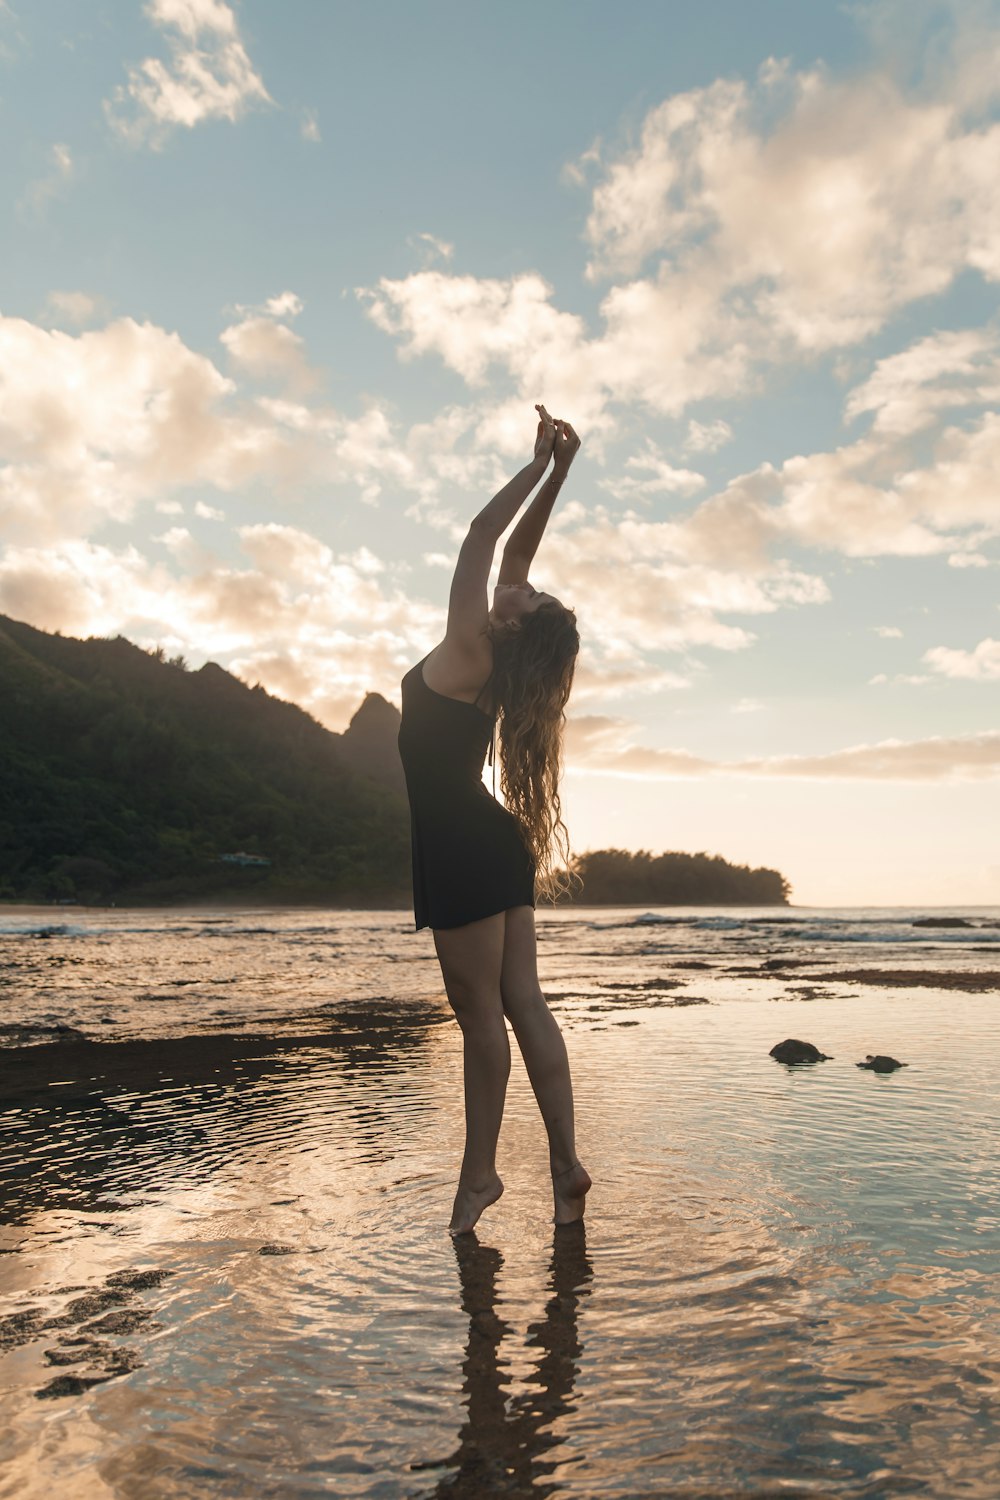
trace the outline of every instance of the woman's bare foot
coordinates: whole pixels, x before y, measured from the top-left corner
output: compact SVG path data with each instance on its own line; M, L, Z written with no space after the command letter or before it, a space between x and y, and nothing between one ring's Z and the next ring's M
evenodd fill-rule
M584 1217L586 1195L592 1184L591 1178L584 1167L577 1162L563 1172L553 1174L553 1184L555 1211L554 1220L556 1225L575 1223Z
M481 1187L468 1185L460 1182L455 1198L449 1231L452 1236L468 1233L472 1230L485 1209L498 1200L504 1190L503 1183L496 1173Z

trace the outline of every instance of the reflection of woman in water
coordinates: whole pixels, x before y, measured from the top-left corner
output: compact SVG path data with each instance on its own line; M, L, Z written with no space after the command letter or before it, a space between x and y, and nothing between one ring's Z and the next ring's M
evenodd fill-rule
M558 493L580 444L569 422L554 421L540 405L534 457L476 516L462 545L452 583L445 639L403 677L399 744L410 802L416 928L431 927L450 1005L464 1034L466 1148L450 1225L452 1234L467 1232L504 1190L494 1161L511 1061L505 1016L511 1024L547 1129L557 1225L582 1219L590 1177L575 1155L572 1087L565 1043L538 984L534 916L536 881L551 892L566 884L555 871L569 853L558 793L562 726L580 642L573 613L550 594L537 592L526 577ZM486 589L497 543L551 462L552 472L517 525L505 549L491 608ZM480 777L496 724L499 728L503 806L488 792Z
M478 1500L489 1494L550 1494L549 1477L557 1464L544 1455L564 1441L555 1424L574 1411L574 1383L582 1350L577 1327L579 1301L588 1294L593 1272L587 1253L584 1224L580 1223L570 1232L556 1235L549 1270L550 1297L543 1317L528 1329L528 1344L540 1353L523 1392L507 1402L504 1387L509 1378L500 1363L500 1345L509 1328L497 1314L496 1278L504 1262L498 1251L480 1244L474 1235L456 1240L463 1308L470 1320L463 1374L468 1417L459 1434L459 1447L447 1460L415 1464L414 1469L448 1466L454 1471L441 1479L433 1492L435 1499L473 1497Z

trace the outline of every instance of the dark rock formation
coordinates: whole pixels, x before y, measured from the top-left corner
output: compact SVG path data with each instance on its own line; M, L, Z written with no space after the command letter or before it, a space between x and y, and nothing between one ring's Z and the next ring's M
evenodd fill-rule
M907 987L924 987L973 993L1000 991L1000 969L958 971L918 969L860 969L847 971L837 970L817 976L803 975L806 979L815 977L823 980L875 985L886 988ZM997 950L993 947L981 950L995 954Z
M380 694L369 692L340 738L340 748L343 758L356 774L368 777L387 786L401 795L405 795L405 783L397 743L401 716L399 711Z
M813 1044L795 1039L786 1039L773 1047L770 1051L770 1055L780 1062L790 1064L813 1062L832 1059L818 1050Z
M897 1069L909 1065L899 1061L888 1055L874 1055L868 1054L865 1062L857 1063L857 1067L883 1073L889 1073Z

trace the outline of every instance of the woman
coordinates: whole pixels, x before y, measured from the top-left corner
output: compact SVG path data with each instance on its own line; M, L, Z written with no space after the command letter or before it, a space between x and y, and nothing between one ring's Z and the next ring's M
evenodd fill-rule
M565 1043L538 984L534 919L535 881L559 889L556 861L569 855L558 792L561 732L579 644L574 614L551 595L536 591L526 577L557 495L581 442L568 422L553 420L541 404L534 457L474 518L460 552L451 588L446 638L403 678L399 745L410 800L416 929L431 927L449 1001L463 1032L466 1145L450 1226L451 1234L467 1233L504 1190L494 1162L511 1060L505 1018L511 1022L548 1134L557 1225L581 1220L591 1179L575 1155L572 1087ZM486 590L497 542L553 459L552 472L513 532L505 548L491 609ZM504 807L487 790L480 777L498 718Z

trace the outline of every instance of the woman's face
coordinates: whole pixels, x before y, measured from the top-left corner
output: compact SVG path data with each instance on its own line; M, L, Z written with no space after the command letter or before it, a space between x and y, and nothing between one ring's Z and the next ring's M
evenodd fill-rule
M504 625L519 621L526 615L532 613L545 604L560 604L560 601L550 594L538 591L528 582L514 584L498 584L494 591L493 606L490 612L490 620L497 625Z

